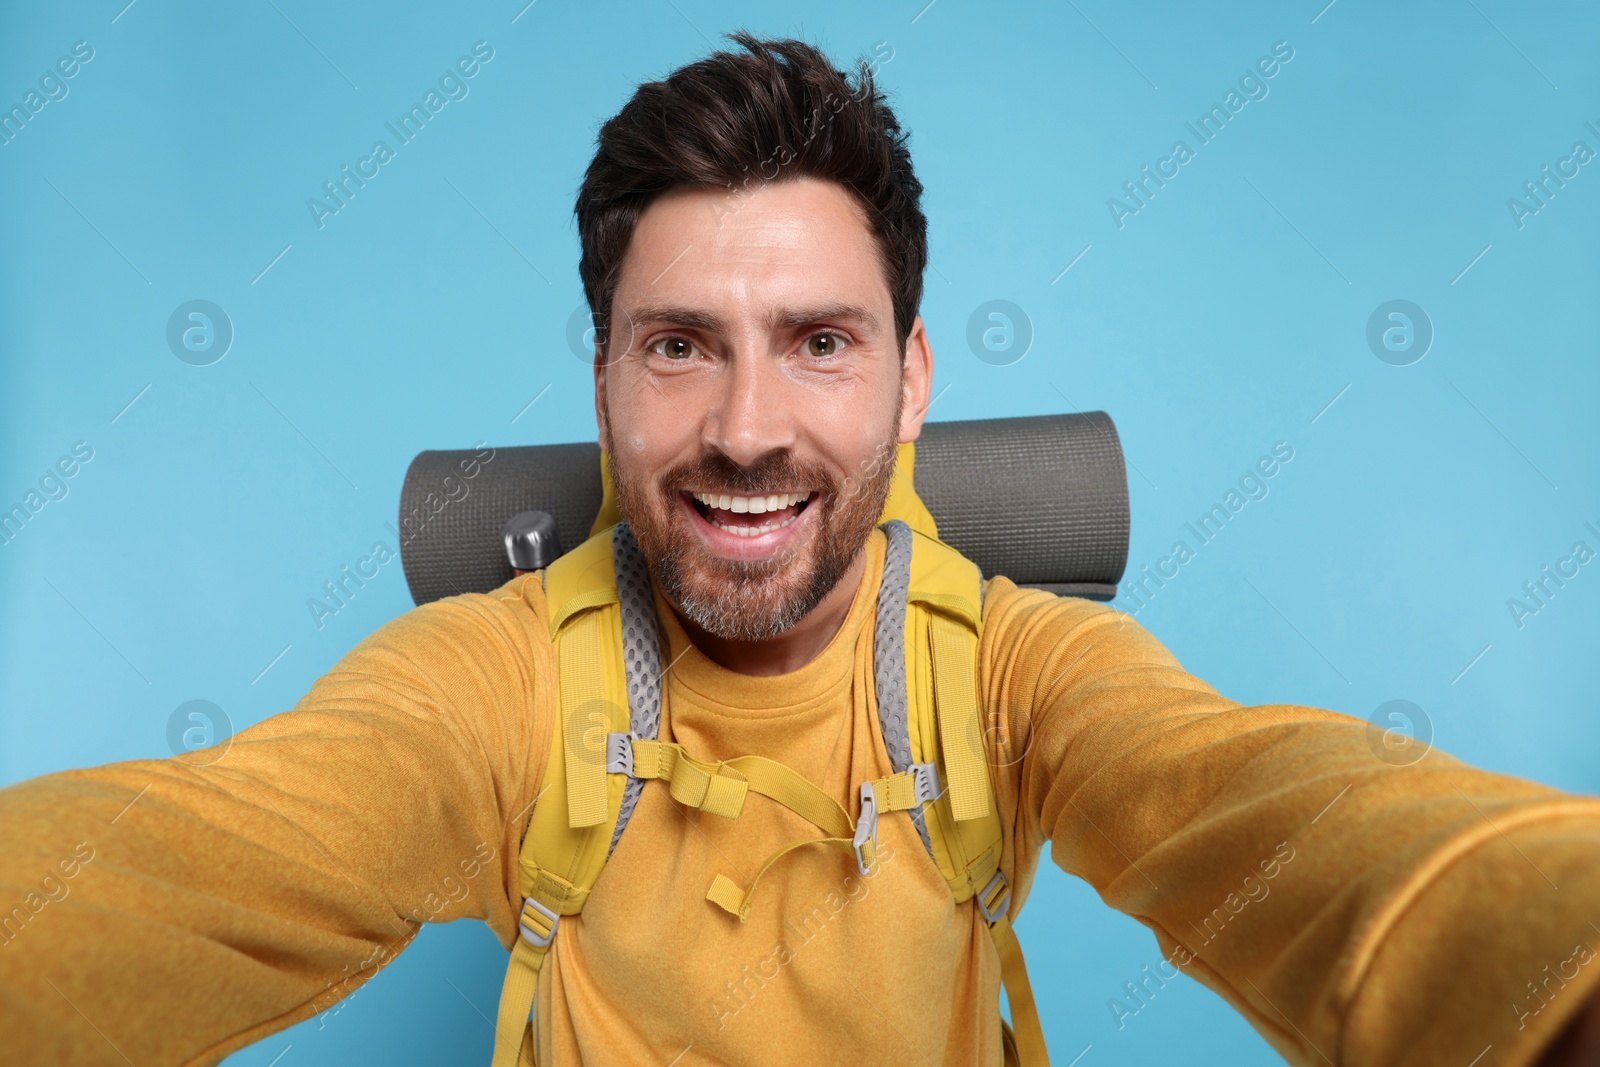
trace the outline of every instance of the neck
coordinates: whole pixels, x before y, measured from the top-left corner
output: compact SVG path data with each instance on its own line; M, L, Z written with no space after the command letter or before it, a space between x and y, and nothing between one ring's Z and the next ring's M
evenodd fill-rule
M760 641L741 641L722 638L707 632L672 605L673 609L691 642L717 664L729 670L756 676L771 676L789 673L804 667L820 654L838 632L847 616L865 572L867 552L863 549L840 581L799 623L775 637Z

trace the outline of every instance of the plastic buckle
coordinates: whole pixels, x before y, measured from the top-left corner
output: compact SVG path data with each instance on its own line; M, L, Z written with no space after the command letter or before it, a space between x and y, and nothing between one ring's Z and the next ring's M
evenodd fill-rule
M1002 872L997 870L994 876L979 894L977 898L978 907L986 922L992 925L1007 914L1009 903L1010 887ZM988 903L991 892L998 882L1002 891L992 908Z
M622 773L633 778L633 751L632 742L639 737L635 732L608 732L606 742L606 772L611 773Z
M523 915L519 917L519 931L522 938L537 948L547 948L553 939L561 917L531 896L525 898ZM531 930L526 921L526 910L530 907L549 920L549 932L542 936Z
M863 846L870 840L876 851L876 834L878 819L878 811L874 789L870 781L863 781L860 786L860 813L852 842L859 873L864 876L869 875L870 867L863 855Z
M937 765L931 761L926 763L913 763L910 769L914 782L914 795L916 803L920 805L937 799L939 792Z

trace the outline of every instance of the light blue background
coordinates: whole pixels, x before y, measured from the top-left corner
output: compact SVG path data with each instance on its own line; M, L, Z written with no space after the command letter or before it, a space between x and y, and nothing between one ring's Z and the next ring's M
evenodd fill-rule
M1130 462L1133 572L1156 561L1277 440L1295 457L1137 616L1196 674L1243 703L1298 702L1366 716L1390 698L1421 705L1442 748L1477 764L1575 790L1599 792L1600 564L1589 564L1519 630L1506 602L1581 539L1600 550L1597 447L1600 164L1589 164L1519 229L1505 203L1580 140L1600 151L1600 19L1590 5L1489 0L1389 5L1360 0L1190 4L716 3L364 5L257 0L227 5L117 0L9 8L0 18L0 104L11 105L79 39L96 55L0 155L0 508L10 508L79 439L95 456L0 554L0 784L78 765L168 754L168 716L189 699L216 701L238 728L290 707L355 641L412 605L397 563L318 631L305 601L389 533L404 467L419 449L593 439L590 373L565 340L581 298L572 202L597 129L638 84L704 54L732 28L811 39L843 66L885 41L880 75L912 137L932 239L923 310L936 351L937 420L1103 409L1116 419ZM1101 1064L1278 1062L1242 1020L1193 981L1172 983L1119 1031L1106 1002L1159 953L1150 934L1066 877L1044 870L1020 926L1056 1061ZM435 927L341 1009L235 1055L232 1065L487 1063L504 953L481 924ZM305 204L480 39L496 50L469 88L319 230ZM1279 40L1295 57L1120 230L1106 202L1169 146ZM180 362L164 340L168 315L191 298L221 304L237 332L227 357L206 368ZM1368 315L1393 298L1422 306L1437 334L1425 359L1402 368L1379 361L1364 340ZM966 347L968 316L994 298L1023 307L1035 336L1021 361L995 367Z

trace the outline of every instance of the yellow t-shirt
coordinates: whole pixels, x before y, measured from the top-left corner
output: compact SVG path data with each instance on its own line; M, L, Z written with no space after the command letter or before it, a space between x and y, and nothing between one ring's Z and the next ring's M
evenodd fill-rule
M987 583L978 681L1017 914L1046 839L1056 863L1154 931L1166 960L1227 998L1285 1057L1298 1064L1464 1064L1527 1065L1599 983L1600 801L1469 768L1438 751L1405 768L1375 757L1364 721L1298 705L1240 706L1190 674L1137 622L1105 605L1021 589L997 577ZM51 774L0 790L0 1038L7 1064L205 1064L336 1004L400 951L425 921L481 918L509 948L517 934L517 855L551 742L556 676L540 576L530 574L489 593L457 596L408 611L361 642L291 710L240 732L226 748ZM563 920L540 984L540 1055L566 1063L1000 1063L998 960L972 904L957 905L903 812L880 821L881 867L863 879L844 849L817 844L789 854L762 881L744 925L703 899L718 872L744 885L777 847L820 832L787 810L753 796L737 821L679 807L652 781L582 915ZM708 760L756 752L790 764L855 812L855 784L890 771L872 709L871 631L885 538L868 539L866 575L841 629L815 661L782 677L740 676L704 658L662 604L668 663L663 733ZM1049 1034L1050 990L1036 989Z

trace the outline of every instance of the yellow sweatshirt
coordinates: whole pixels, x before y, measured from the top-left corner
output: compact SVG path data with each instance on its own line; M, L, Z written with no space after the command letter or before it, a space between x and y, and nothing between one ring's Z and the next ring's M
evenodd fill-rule
M987 583L979 679L1016 915L1046 839L1057 864L1153 930L1168 964L1218 991L1293 1064L1527 1065L1600 983L1600 801L1469 768L1436 750L1408 768L1375 757L1363 721L1306 706L1240 706L1193 677L1138 623L1104 604L1021 589L997 576ZM540 577L529 574L491 593L457 596L407 612L359 643L293 709L240 732L226 748L47 775L0 790L0 1055L9 1065L205 1064L332 1006L404 949L423 922L481 918L509 948L517 934L517 855L551 740L556 674ZM679 807L652 781L583 914L563 921L538 992L541 1063L1000 1063L998 959L972 904L957 906L904 813L882 819L880 868L862 879L844 849L819 845L794 851L763 879L744 925L703 899L716 873L746 884L773 850L819 830L758 796L735 822ZM865 577L840 632L812 663L781 677L749 677L720 668L695 649L659 598L670 662L663 733L708 760L758 752L791 765L856 812L855 784L891 770L874 720L870 640L885 537L873 533Z

